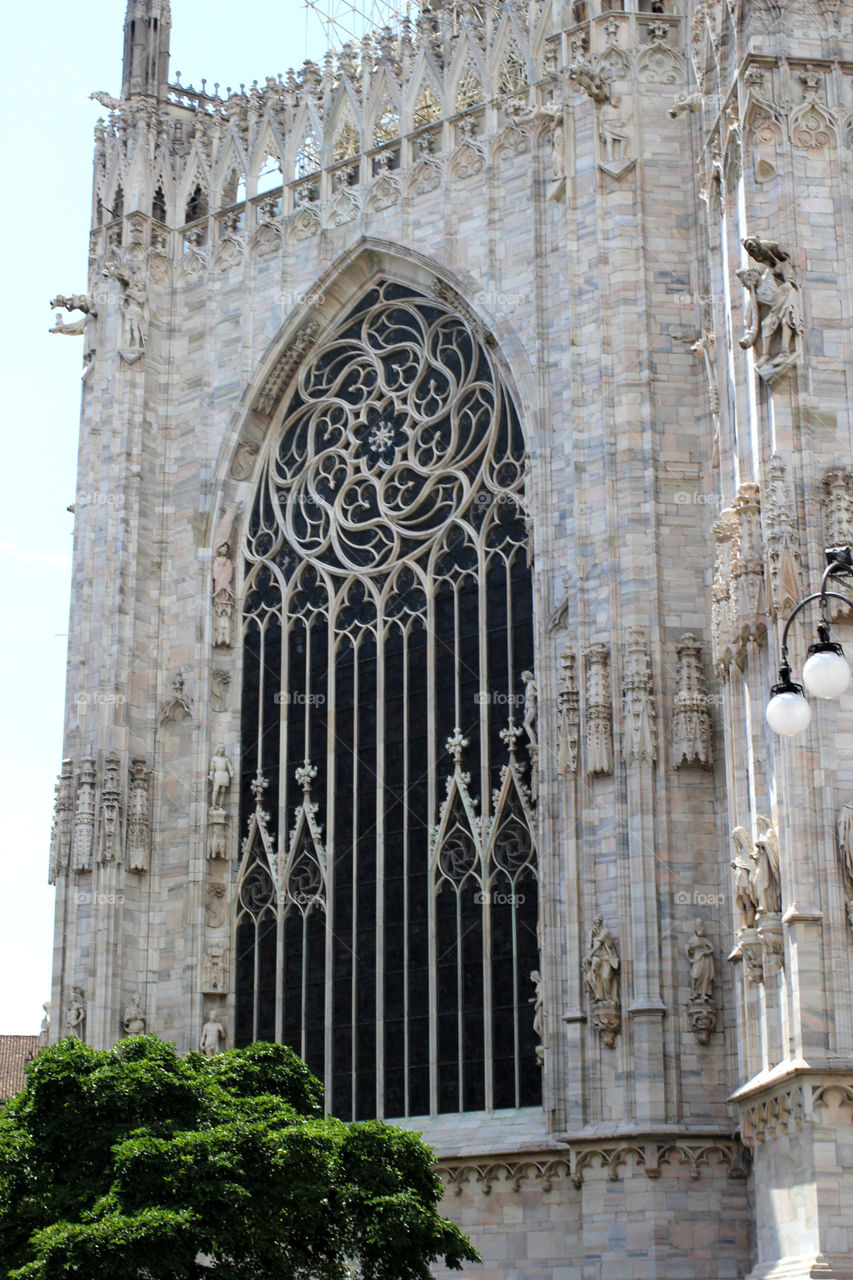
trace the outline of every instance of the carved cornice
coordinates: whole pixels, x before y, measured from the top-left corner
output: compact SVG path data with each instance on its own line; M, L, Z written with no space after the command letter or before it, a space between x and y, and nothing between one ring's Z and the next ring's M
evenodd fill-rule
M520 1192L523 1183L539 1183L544 1191L550 1191L556 1181L569 1181L578 1190L583 1184L585 1175L594 1169L606 1170L608 1180L616 1181L639 1172L652 1179L659 1177L663 1164L676 1163L688 1169L692 1179L700 1178L702 1168L723 1167L728 1178L744 1178L748 1172L748 1154L738 1138L718 1136L629 1137L611 1140L567 1142L567 1149L527 1153L520 1155L495 1155L484 1158L439 1158L435 1167L447 1190L461 1196L465 1186L479 1187L486 1196L500 1181L510 1184L514 1192Z
M837 1065L813 1066L801 1060L780 1065L767 1077L750 1082L735 1093L730 1100L740 1105L742 1137L745 1144L751 1146L776 1139L807 1124L823 1124L827 1122L826 1111L836 1109L844 1111L848 1120L853 1124L853 1063L847 1062Z

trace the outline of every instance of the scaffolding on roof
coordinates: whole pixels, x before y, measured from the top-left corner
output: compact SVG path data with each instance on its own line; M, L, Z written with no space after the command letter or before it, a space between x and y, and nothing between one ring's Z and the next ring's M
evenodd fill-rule
M334 50L340 49L346 42L359 42L368 36L373 36L384 27L397 28L404 17L414 17L418 6L411 0L303 0L307 19L312 13L323 29L327 47Z

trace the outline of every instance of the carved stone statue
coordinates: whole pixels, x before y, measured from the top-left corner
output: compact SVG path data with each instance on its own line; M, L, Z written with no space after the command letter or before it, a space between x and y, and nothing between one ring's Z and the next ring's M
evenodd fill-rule
M213 1010L209 1018L204 1024L200 1042L200 1050L205 1056L212 1057L220 1050L221 1044L226 1039L226 1033L219 1019L221 1011Z
M781 897L780 862L778 833L767 817L759 816L756 822L760 833L755 842L755 866L752 877L753 887L753 895L758 904L758 909L764 913L780 913L782 908Z
M853 929L853 802L846 802L839 811L837 822L837 835L838 849L847 898L846 906L848 922Z
M622 107L621 95L613 95L600 106L598 124L601 160L602 164L618 168L624 166L629 157L630 145L630 131L628 118Z
M233 574L234 568L230 553L230 543L224 542L218 546L212 565L214 625L213 643L215 647L230 647L232 643L232 623L234 608Z
M609 1001L614 999L616 992L617 978L620 961L611 933L604 927L602 915L595 915L587 952L583 959L584 986L594 1001Z
M539 970L535 970L530 973L530 979L535 988L535 995L527 1001L534 1006L533 1031L540 1043L536 1046L536 1056L538 1065L542 1067L544 1059L544 1047L542 1043L544 1024L544 1000L542 992L542 982Z
M704 922L698 918L695 922L694 931L686 946L686 954L691 967L691 1001L711 1002L716 975L714 947L706 936Z
M597 103L607 102L610 96L610 85L606 78L594 70L588 60L581 58L570 66L568 73L569 79L573 82Z
M39 1034L38 1043L39 1048L46 1047L50 1041L50 1018L51 1002L47 1001L43 1003L44 1016L42 1020Z
M688 1005L688 1019L691 1030L700 1044L708 1045L711 1033L716 1029L717 1012L712 1003L716 972L714 946L706 936L704 921L697 919L694 926L694 932L689 939L685 949L691 972L691 993Z
M755 894L752 877L755 866L755 857L754 846L744 827L738 826L731 832L734 845L734 856L731 865L735 873L735 899L741 918L741 928L753 929L759 904Z
M75 986L72 990L72 994L66 1014L66 1026L68 1034L82 1041L84 1037L84 1027L86 1015L85 997L82 989Z
M233 768L225 753L225 745L219 745L210 761L209 779L211 783L211 808L220 810L234 775Z
M745 350L755 347L760 337L760 346L756 366L764 378L770 378L799 358L804 327L799 285L788 252L775 242L761 240L757 237L747 237L742 243L748 255L765 269L745 268L736 273L749 294L746 317L746 331L738 343ZM771 343L778 332L780 336L778 345Z
M532 672L528 670L521 673L521 679L525 686L523 727L527 734L530 748L535 749L538 745L536 729L537 705L537 686Z
M140 993L136 993L131 999L130 1005L126 1008L122 1023L125 1034L129 1036L144 1035L146 1028L146 1019L142 1009L142 997Z
M86 316L77 321L70 323L65 322L60 312L56 312L53 327L49 329L48 333L62 334L68 336L80 336L85 332Z
M61 308L71 311L79 310L86 316L96 317L98 313L91 294L62 295L57 295L49 304L52 309Z
M216 940L209 943L204 954L202 965L202 990L207 993L218 994L227 994L228 984L227 943L221 940Z
M590 997L593 1010L592 1025L599 1031L606 1046L613 1047L621 1022L620 1005L618 993L618 974L620 961L614 940L609 930L604 927L602 915L595 915L587 949L582 962L583 985Z
M130 362L142 355L146 347L149 323L148 292L145 263L145 251L135 245L136 252L129 252L126 260L122 260L116 252L110 254L104 264L103 276L117 280L122 287L122 316L121 353Z

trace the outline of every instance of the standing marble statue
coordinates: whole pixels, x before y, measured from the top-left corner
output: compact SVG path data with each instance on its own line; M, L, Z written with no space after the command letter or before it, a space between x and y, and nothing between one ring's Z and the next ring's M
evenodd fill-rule
M233 768L225 753L225 745L219 745L210 761L209 779L211 786L211 808L220 810L226 794L231 784L234 774Z
M604 927L602 915L595 915L587 951L583 959L583 978L585 988L594 1002L612 1002L616 996L617 978L620 961L611 932Z
M218 545L212 565L213 590L212 595L214 617L213 632L213 647L230 647L233 641L232 626L235 598L233 588L234 567L230 552L230 544L226 541Z
M752 877L753 892L760 911L767 913L780 913L782 908L779 842L776 830L768 818L759 815L757 822L759 833L755 843L755 866Z
M219 1010L214 1010L203 1027L200 1043L200 1050L205 1056L212 1057L220 1050L220 1042L225 1040L225 1031L219 1019Z
M734 846L734 856L731 865L735 873L735 897L740 916L742 929L752 929L755 924L756 914L759 904L756 898L753 883L753 874L755 867L754 845L744 827L738 826L732 831L732 839Z
M525 687L524 698L524 709L523 728L527 733L530 749L535 751L538 745L536 728L537 708L537 688L534 676L530 670L522 672L521 678Z
M600 1035L604 1045L612 1049L621 1025L620 1001L618 991L618 973L620 962L614 939L609 930L604 927L601 915L595 915L587 949L582 962L583 983L592 1004L592 1026Z
M686 945L686 952L691 972L691 1001L711 1002L716 975L714 947L706 936L704 922L700 919L696 919L693 932Z
M72 989L72 994L66 1014L66 1026L69 1035L81 1040L84 1040L84 1027L86 1012L83 990L75 985Z

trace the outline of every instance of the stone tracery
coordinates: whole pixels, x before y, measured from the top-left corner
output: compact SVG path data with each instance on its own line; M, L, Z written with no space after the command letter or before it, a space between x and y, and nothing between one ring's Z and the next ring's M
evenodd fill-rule
M292 384L280 431L268 451L246 537L246 681L258 683L258 713L243 724L243 831L249 825L238 895L238 1041L273 1034L293 1044L321 1074L325 1071L334 1109L343 1115L376 1114L378 1092L385 1115L523 1104L539 1095L537 1039L527 1013L527 974L538 968L538 901L533 806L537 755L523 444L516 414L492 355L452 303L379 280L328 337L312 346ZM244 780L259 769L278 787L278 819L259 817ZM349 958L381 921L382 929L361 971ZM431 1042L454 1068L440 1073ZM524 737L529 764L516 757L518 736ZM348 1010L354 1000L363 1011L355 1028ZM272 987L275 967L285 974L276 994ZM443 803L433 778L447 781ZM352 932L348 954L336 948Z

